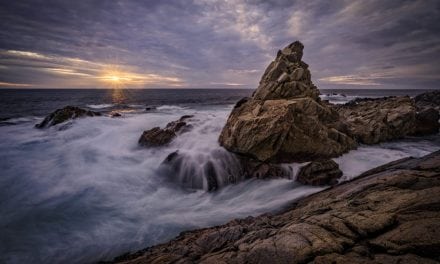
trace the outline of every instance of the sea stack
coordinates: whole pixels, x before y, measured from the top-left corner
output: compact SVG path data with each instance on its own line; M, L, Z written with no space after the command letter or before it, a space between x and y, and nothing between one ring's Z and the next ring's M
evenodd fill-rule
M263 162L279 163L286 162L299 162L336 157L357 147L357 143L343 132L346 125L340 118L338 112L319 99L319 91L312 81L310 72L306 63L302 61L303 50L304 46L299 41L295 41L277 53L276 59L269 65L262 77L258 88L252 97L240 100L233 109L219 138L220 145L232 152L253 158Z

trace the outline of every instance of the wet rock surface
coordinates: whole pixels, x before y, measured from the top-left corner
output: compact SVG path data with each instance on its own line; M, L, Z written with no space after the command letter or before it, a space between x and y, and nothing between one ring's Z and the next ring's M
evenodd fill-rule
M338 179L343 175L343 172L339 169L339 165L335 161L331 160L322 160L320 161L314 161L300 168L297 177L297 181L303 184L316 186L327 185L334 185L338 183Z
M247 158L234 155L235 154L221 152L217 153L209 153L210 158L202 157L192 157L186 153L182 153L176 151L169 154L162 163L159 168L160 174L169 179L173 184L177 184L184 188L199 189L204 189L208 191L214 191L225 185L238 183L240 181L251 178L263 179L286 178L293 178L292 171L288 165L272 164L265 163ZM193 175L199 175L201 179L198 179Z
M72 106L67 106L61 109L58 109L47 116L45 118L41 123L35 125L36 128L45 128L57 125L58 124L74 119L84 117L102 116L101 115L101 113L83 109L78 107Z
M290 209L275 215L265 215L232 221L224 225L182 233L176 238L167 243L148 248L132 254L127 254L114 259L118 263L438 263L440 247L440 151L421 158L406 158L380 167L367 172L353 180L310 196L292 204Z
M335 106L341 117L345 120L348 127L348 134L360 142L366 144L374 144L394 139L402 138L406 136L414 133L416 126L416 107L413 100L406 95L401 97L391 97L371 99L367 98L353 101L341 106Z
M168 144L176 137L178 133L183 133L191 129L191 125L185 121L193 117L192 115L183 115L179 120L168 123L165 128L161 129L160 127L155 127L149 130L144 131L138 141L139 145L146 147L156 147L163 146Z
M440 90L436 90L434 91L428 92L418 95L414 98L417 108L421 110L421 109L432 108L436 109L438 112L440 109Z

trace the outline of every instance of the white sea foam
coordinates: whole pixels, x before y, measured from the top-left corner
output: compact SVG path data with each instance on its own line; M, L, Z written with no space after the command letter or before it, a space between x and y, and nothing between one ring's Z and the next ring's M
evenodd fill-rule
M186 107L174 105L163 105L158 107L155 109L160 110L170 111L179 110L184 110L188 108Z
M86 106L93 109L101 109L110 108L114 106L114 104L89 104L87 105Z
M0 210L2 214L0 221L0 247L2 251L0 262L19 263L82 263L111 258L127 251L132 251L170 239L183 230L220 224L232 219L277 210L296 199L324 189L300 185L291 180L248 180L230 185L225 185L219 191L211 193L201 190L182 188L166 179L158 171L159 164L171 153L177 150L189 156L187 168L201 166L210 160L217 164L216 170L221 174L222 166L218 154L228 155L218 144L217 139L231 108L217 105L216 109L165 107L168 111L129 115L124 118L97 117L76 119L68 129L60 130L58 126L43 130L33 129L33 123L24 123L13 126L0 126L0 166L2 173L0 180ZM428 140L413 139L371 147L364 146L337 159L347 180L370 168L409 155L421 155L438 149L440 144L433 139ZM138 147L137 141L143 130L157 126L161 127L185 114L193 114L192 123L195 129L181 135L168 146L162 148L146 149ZM194 179L203 181L203 173L193 173ZM296 172L301 165L292 164Z

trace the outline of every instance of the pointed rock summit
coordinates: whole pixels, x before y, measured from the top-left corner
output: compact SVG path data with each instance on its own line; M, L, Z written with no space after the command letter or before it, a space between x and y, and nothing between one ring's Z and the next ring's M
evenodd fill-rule
M304 47L302 43L298 41L296 41L281 50L279 50L276 58L267 68L261 79L260 84L254 95L254 99L259 100L289 99L303 97L309 97L315 100L319 100L319 92L317 88L311 81L311 75L307 64L302 61L303 51Z
M252 98L244 98L238 102L231 113L219 139L220 144L229 151L253 158L260 161L277 163L288 162L299 162L325 158L330 158L338 156L356 147L356 142L344 133L346 125L340 120L339 115L336 111L320 100L318 88L311 82L311 75L307 64L302 61L304 45L298 41L296 41L279 51L276 58L268 67L263 75L258 88Z

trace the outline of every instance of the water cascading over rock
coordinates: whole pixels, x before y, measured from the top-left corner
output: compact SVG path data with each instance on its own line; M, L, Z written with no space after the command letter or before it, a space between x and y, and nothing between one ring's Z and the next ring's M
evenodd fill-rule
M307 64L302 61L303 49L303 44L297 41L278 51L275 61L270 64L263 75L258 88L252 97L243 99L234 107L219 138L220 145L232 152L246 156L264 162L280 163L285 162L299 162L336 157L356 147L356 142L344 133L346 125L340 118L336 111L320 100L318 90L311 80L311 75Z

